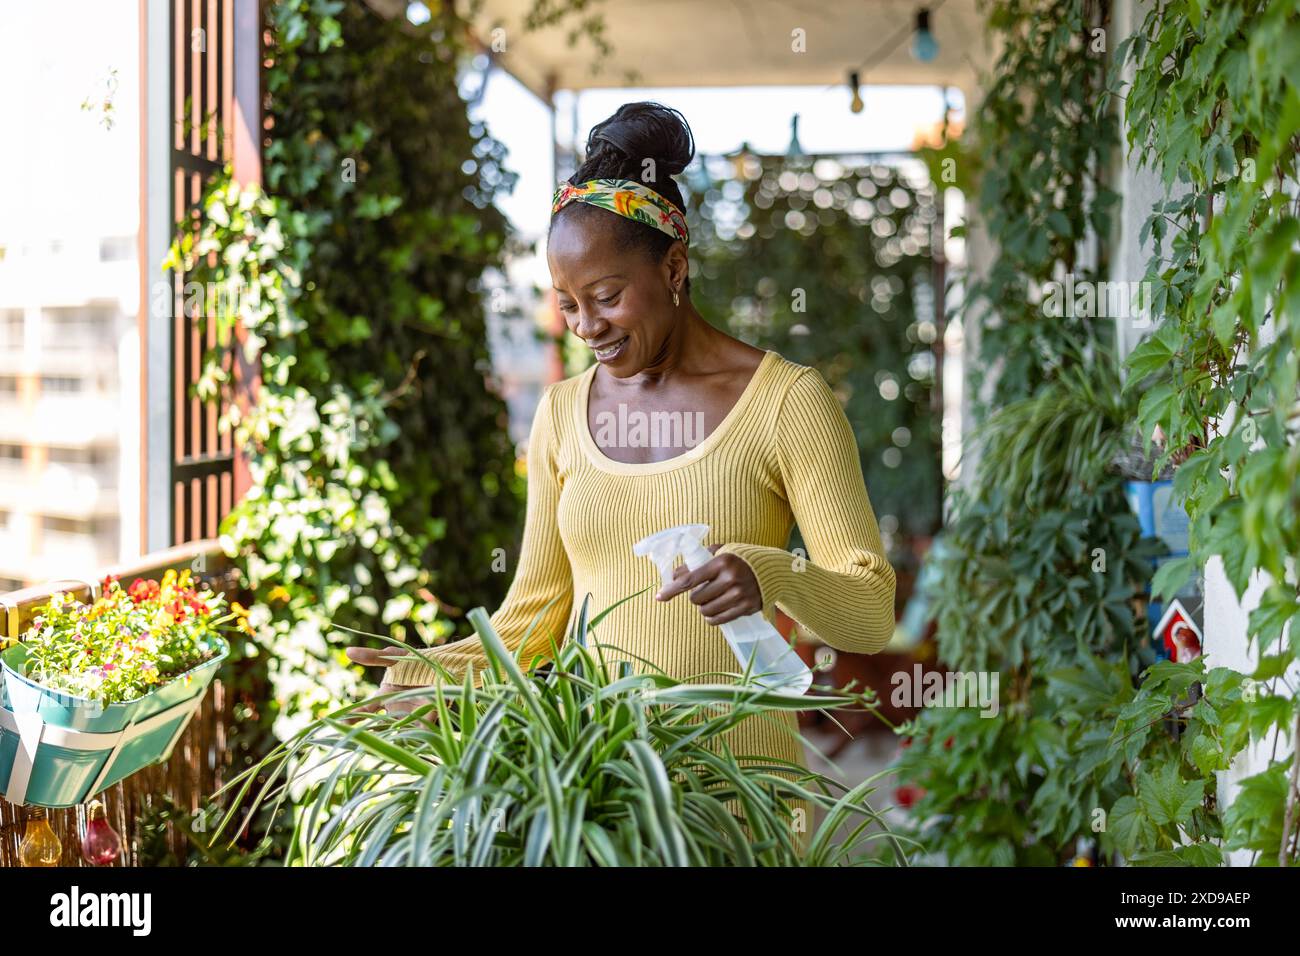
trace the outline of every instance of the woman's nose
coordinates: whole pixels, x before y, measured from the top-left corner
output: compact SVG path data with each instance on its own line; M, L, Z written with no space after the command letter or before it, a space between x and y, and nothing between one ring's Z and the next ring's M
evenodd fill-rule
M600 336L608 326L607 322L590 314L579 305L576 320L572 328L574 334L583 339L589 340Z

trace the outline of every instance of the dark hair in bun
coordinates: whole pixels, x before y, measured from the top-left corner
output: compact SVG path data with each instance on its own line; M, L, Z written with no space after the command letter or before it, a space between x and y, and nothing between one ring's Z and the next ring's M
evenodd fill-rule
M622 105L614 114L591 129L587 142L585 160L567 181L572 184L603 178L630 179L641 183L685 211L685 204L680 189L671 176L681 173L694 157L695 147L689 126L680 111L652 102L635 102ZM607 216L621 249L639 249L659 263L675 240L661 231L583 203L573 202L561 209L557 216L578 215ZM684 287L689 292L688 278Z

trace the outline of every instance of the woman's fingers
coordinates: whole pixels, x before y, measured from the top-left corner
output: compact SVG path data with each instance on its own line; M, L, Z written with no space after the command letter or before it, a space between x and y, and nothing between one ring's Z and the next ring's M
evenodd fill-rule
M734 583L726 568L720 567L713 570L710 577L704 580L700 586L691 591L690 600L702 608L706 604L717 601L726 592L732 587ZM706 571L713 562L700 568L700 572Z
M762 610L760 588L752 570L743 560L731 554L724 554L713 559L694 571L683 573L678 569L672 584L662 589L656 597L660 600L668 600L686 591L691 591L691 601L698 606L707 623L714 625L722 624Z
M675 569L673 583L662 588L656 595L656 599L663 601L668 600L686 591L692 591L692 600L697 604L717 597L722 591L736 582L736 573L733 569L732 555L725 555L720 558L716 557L699 568L692 571L681 565ZM709 550L714 553L721 545L712 545Z
M389 647L377 649L358 645L346 647L346 653L349 659L355 663L364 666L375 666L386 667L390 666L408 654L408 650Z
M745 596L742 588L734 586L726 589L716 597L700 606L700 611L707 623L714 624L724 623L748 612L745 602Z

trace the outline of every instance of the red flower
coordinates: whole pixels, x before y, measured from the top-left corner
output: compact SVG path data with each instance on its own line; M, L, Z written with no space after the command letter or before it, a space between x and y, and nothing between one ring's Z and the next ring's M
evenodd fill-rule
M953 746L954 738L953 736L949 736L944 744L944 748L949 750Z
M146 579L136 579L130 586L128 593L130 597L137 606L143 602L156 599L160 591L160 585L156 580Z
M926 792L923 788L909 784L905 784L895 789L895 799L898 805L909 810Z

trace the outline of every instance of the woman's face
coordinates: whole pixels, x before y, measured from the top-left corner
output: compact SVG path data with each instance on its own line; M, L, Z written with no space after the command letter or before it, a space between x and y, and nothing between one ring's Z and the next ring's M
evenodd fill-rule
M684 255L677 246L658 264L640 250L619 250L613 231L600 217L590 216L564 218L554 224L548 243L548 262L559 306L569 329L591 347L597 360L612 374L623 379L653 365L677 319L671 291L682 283L672 281L677 272L684 274Z

